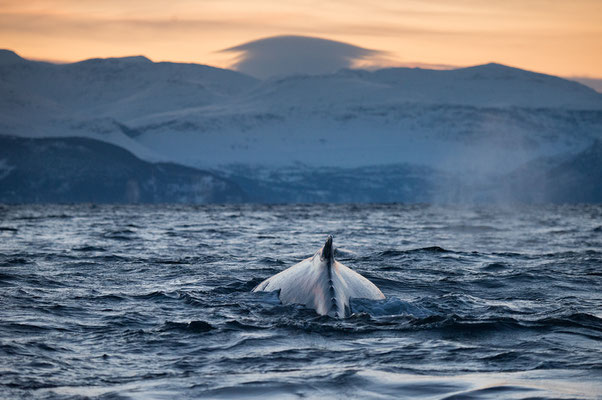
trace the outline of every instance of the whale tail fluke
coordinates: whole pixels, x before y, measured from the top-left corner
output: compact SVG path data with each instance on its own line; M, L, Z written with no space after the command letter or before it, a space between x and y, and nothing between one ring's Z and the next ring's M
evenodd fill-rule
M319 315L329 315L334 317L343 318L350 315L352 311L349 303L351 298L363 298L376 300L385 298L381 291L371 282L367 279L334 259L333 236L328 236L323 247L312 256L261 282L253 291L279 291L279 298L282 304L301 304L314 309Z

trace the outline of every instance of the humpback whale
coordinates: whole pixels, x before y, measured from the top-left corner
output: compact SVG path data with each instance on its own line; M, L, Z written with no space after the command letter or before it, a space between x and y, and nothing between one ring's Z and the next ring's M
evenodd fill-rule
M282 304L301 304L314 309L319 315L328 315L332 317L345 318L351 314L350 303L350 298L384 299L385 297L378 287L361 275L335 260L332 236L328 236L324 246L312 256L265 280L254 288L252 292L265 291L279 291L279 297Z

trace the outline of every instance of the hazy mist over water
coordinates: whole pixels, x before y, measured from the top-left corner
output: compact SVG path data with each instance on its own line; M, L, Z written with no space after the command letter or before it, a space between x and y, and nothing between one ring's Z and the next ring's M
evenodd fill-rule
M0 398L233 398L285 398L314 397L451 399L456 398L563 398L596 399L602 394L602 294L602 207L598 205L500 207L487 206L461 207L417 205L326 205L102 206L1 206L0 211L0 349L1 360ZM338 260L372 280L386 295L386 301L352 301L353 315L344 321L316 315L312 310L280 305L276 294L249 292L262 280L313 254L322 244L327 234L333 234Z

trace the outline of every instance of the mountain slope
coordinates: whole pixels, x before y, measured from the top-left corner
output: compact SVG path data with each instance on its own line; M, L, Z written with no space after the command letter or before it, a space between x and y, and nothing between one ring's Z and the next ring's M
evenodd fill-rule
M602 202L602 141L598 140L580 153L555 159L529 163L514 171L503 180L503 192L512 194L512 199L516 201L543 203L547 202L562 203L597 203Z
M399 68L372 71L344 70L323 76L296 76L260 81L236 72L192 64L154 63L143 57L86 60L78 63L59 65L28 61L6 50L0 63L0 133L24 136L84 136L119 144L146 160L178 162L206 168L217 168L238 163L279 167L302 163L310 166L359 167L382 164L417 163L439 168L496 170L501 167L510 170L529 160L542 156L577 150L602 137L602 95L573 81L494 64L445 71ZM494 147L496 151L491 158L487 151Z
M245 90L256 83L255 79L233 71L193 64L155 63L144 57L133 57L102 59L93 59L71 64L52 64L25 60L13 53L5 50L0 63L0 98L2 109L1 121L4 133L45 136L55 134L65 134L65 130L83 131L89 121L110 120L121 122L154 113L212 104Z
M536 160L577 154L602 138L602 95L578 83L556 77L494 64L444 71L403 68L393 68L374 71L346 70L319 76L294 76L260 81L237 72L193 64L155 63L143 57L86 60L78 63L59 65L25 60L6 50L0 53L0 134L28 137L88 137L121 146L143 160L155 162L171 162L206 169L236 180L258 201L425 201L430 198L449 198L448 184L484 188L483 183L510 173Z
M602 96L592 89L576 82L553 76L492 63L453 70L432 70L416 68L392 68L373 71L357 70L342 70L334 74L317 76L299 75L266 81L251 94L255 99L273 99L269 103L287 107L295 105L344 103L362 104L415 103L464 105L484 107L516 107L582 109L602 109Z
M86 138L47 138L37 139L0 136L0 202L15 203L48 202L143 203L189 203L236 202L244 200L244 194L236 184L210 173L169 163L152 164L141 160L117 146Z
M410 69L393 69L370 72L346 70L324 76L296 76L266 81L254 88L237 96L235 101L150 115L130 121L130 126L139 131L138 141L148 147L193 164L211 168L240 163L279 167L301 163L309 166L346 167L352 168L380 164L417 163L439 168L495 170L502 168L509 171L527 161L542 156L581 149L602 136L602 95L580 84L559 78L493 64L450 71Z

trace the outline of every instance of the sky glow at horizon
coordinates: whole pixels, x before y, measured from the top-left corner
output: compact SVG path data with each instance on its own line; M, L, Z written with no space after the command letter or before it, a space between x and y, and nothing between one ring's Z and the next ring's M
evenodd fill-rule
M32 0L26 1L0 0L0 47L13 50L27 58L61 61L76 61L88 58L136 55L144 55L155 61L193 62L221 67L230 67L236 63L236 55L221 50L262 38L279 35L302 35L339 41L387 54L376 61L377 65L388 66L425 64L463 66L493 62L561 76L582 76L602 78L602 0L575 0L570 2L555 0L505 0L479 1L473 0L397 1L382 0L375 4L367 1L334 1L326 2L310 0L253 1L235 0L170 1L166 0L95 1L91 0Z

